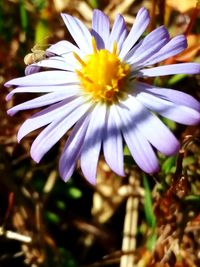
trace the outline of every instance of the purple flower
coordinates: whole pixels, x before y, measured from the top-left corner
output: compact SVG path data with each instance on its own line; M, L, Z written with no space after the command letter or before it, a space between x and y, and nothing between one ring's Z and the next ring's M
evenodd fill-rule
M200 103L192 97L184 93L171 89L161 88L138 81L136 77L152 77L182 73L187 74L200 73L200 64L194 63L176 64L145 68L179 53L185 49L187 45L185 37L180 35L170 39L167 29L163 26L157 28L143 39L139 39L146 29L150 19L147 9L141 8L138 13L134 24L128 34L124 19L121 15L116 16L111 32L108 16L96 9L93 14L91 33L81 21L67 14L62 14L63 19L77 46L67 41L61 41L48 48L46 52L51 56L27 67L26 71L29 75L9 81L5 86L17 86L7 96L7 101L16 93L46 93L31 100L15 106L8 110L8 114L12 116L19 111L41 107L46 107L25 121L18 132L18 141L31 132L41 127L45 127L34 141L31 147L31 156L37 163L69 129L74 127L66 143L60 159L59 168L61 176L67 182L76 167L76 163L80 158L80 163L83 173L89 182L95 183L96 171L101 148L107 163L114 172L120 175L124 176L123 159L123 140L125 141L135 161L141 169L148 173L153 173L159 171L159 165L153 147L166 155L171 155L177 152L179 148L179 142L170 131L155 114L156 113L179 123L190 125L198 124L200 120ZM38 72L43 67L49 69Z

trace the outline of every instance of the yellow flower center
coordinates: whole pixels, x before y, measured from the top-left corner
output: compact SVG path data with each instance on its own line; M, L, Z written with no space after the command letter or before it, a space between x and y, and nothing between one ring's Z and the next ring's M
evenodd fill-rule
M117 46L115 42L112 53L105 49L97 50L95 39L93 37L92 41L94 53L87 55L83 61L75 52L74 55L75 57L81 65L81 70L75 70L80 80L81 86L84 91L92 96L93 100L96 101L111 103L115 102L125 94L126 88L127 78L130 72L130 67L128 64L121 62L118 56L117 51Z

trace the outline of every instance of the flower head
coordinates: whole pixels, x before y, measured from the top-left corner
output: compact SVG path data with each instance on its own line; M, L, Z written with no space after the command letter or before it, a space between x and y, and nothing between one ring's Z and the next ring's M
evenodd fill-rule
M26 72L27 76L7 81L6 86L17 86L7 96L7 101L16 93L46 93L41 96L13 107L8 111L8 115L13 115L19 111L41 107L46 107L25 121L18 132L18 141L31 132L42 127L46 126L34 141L31 147L31 156L37 163L67 131L73 127L72 131L67 140L60 159L59 168L62 178L67 181L75 169L77 160L80 159L81 167L84 175L91 183L95 183L96 171L100 153L102 147L105 159L112 170L120 175L124 176L123 163L123 140L125 141L135 161L141 169L148 173L153 173L159 170L159 165L153 147L166 155L171 155L177 152L179 148L179 142L171 132L155 114L156 113L179 123L190 125L198 124L200 120L200 103L192 97L184 93L170 89L157 87L137 80L137 78L162 76L181 73L190 74L200 73L200 64L194 63L176 64L145 68L177 54L185 49L187 45L185 37L180 35L170 39L168 32L164 26L159 27L140 40L141 36L147 28L150 19L147 9L141 8L137 15L134 24L128 34L124 19L120 14L116 17L111 32L109 18L102 11L94 10L91 33L81 21L67 14L62 14L62 18L75 42L76 46L68 41L61 41L48 48L46 52L50 56L27 67Z

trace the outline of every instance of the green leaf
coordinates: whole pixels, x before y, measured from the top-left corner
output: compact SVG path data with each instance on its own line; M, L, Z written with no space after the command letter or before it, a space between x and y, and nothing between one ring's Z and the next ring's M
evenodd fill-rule
M66 208L66 203L63 201L59 200L56 202L56 206L61 210L65 210Z
M4 8L3 10L4 5L3 0L0 0L0 33L3 33L4 25Z
M167 126L169 128L174 131L175 130L177 125L176 122L175 122L171 120L166 118L162 118L162 120Z
M92 8L99 8L99 4L98 0L88 0L88 1Z
M126 144L124 147L124 152L123 150L124 156L130 156L131 154Z
M64 248L60 247L58 250L59 256L59 261L56 266L63 267L76 267L78 266L74 257L73 256L70 252L71 251L69 251Z
M74 199L78 199L82 197L82 193L77 187L71 186L73 187L69 187L67 190L67 193L70 197Z
M48 4L48 1L40 0L31 0L32 4L33 2L34 7L36 10L36 12L40 12L46 8L47 8Z
M177 74L175 75L171 78L169 79L168 84L170 86L171 86L177 83L183 79L188 75L185 74Z
M156 233L154 232L148 237L146 245L148 250L152 251L153 250L156 243L157 237Z
M28 27L28 19L27 12L25 6L24 0L20 0L19 4L20 12L20 17L22 29L25 31L27 31Z
M176 162L176 156L170 156L172 157L168 157L163 163L162 166L162 170L164 173L165 174L169 174L167 173L172 172L172 168L175 166Z
M183 167L185 167L195 163L195 159L194 156L187 156L189 157L185 157L183 160Z
M49 220L51 223L58 224L60 223L60 218L56 213L49 211L48 210L45 214L45 215L48 221Z
M35 43L41 45L46 44L48 36L50 35L50 32L47 21L45 20L41 20L37 23L35 31Z
M189 202L195 202L196 203L197 201L200 206L200 195L187 195L184 199L184 201Z
M147 223L150 227L154 229L156 225L156 218L154 214L153 209L152 199L150 187L146 175L143 175L143 182L145 191L144 202L144 210Z

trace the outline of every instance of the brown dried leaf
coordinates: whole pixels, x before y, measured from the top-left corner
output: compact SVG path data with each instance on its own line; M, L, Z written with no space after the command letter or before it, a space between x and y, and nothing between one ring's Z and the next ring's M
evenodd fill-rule
M191 34L187 36L188 45L187 49L186 49L181 53L177 56L175 57L176 61L187 62L189 62L193 60L193 59L197 54L200 50L200 34L196 35L195 34Z
M177 1L171 0L167 0L166 3L168 6L180 12L180 13L184 13L189 11L190 10L195 8L197 3L197 0L175 0Z

